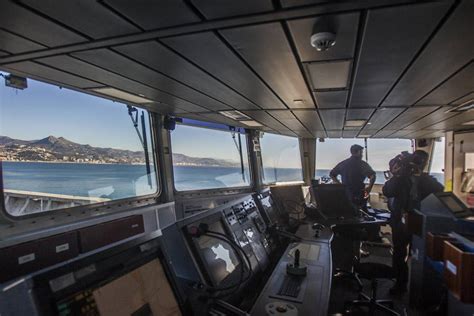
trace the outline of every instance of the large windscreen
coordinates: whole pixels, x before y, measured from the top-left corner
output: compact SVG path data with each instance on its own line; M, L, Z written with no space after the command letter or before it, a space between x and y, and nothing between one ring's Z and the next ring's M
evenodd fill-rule
M171 138L173 154L174 184L177 191L201 190L208 189L249 186L250 182L250 176L246 140L245 135L228 131L224 131L183 125L178 125L175 130L171 132Z
M239 265L239 261L236 254L229 244L211 236L204 235L199 237L197 242L201 256L205 262L211 278L215 285L219 285L223 280L236 270ZM209 230L221 233L224 233L223 224L219 221L209 225Z
M28 80L28 88L22 91L0 86L0 157L3 179L3 192L6 211L14 217L84 205L154 194L158 189L153 152L153 145L149 117L147 111L132 108L132 113L126 105L33 80ZM136 124L132 122L131 113Z

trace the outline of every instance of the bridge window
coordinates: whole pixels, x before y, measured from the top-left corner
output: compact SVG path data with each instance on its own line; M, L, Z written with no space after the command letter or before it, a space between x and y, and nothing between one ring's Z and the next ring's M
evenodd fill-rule
M384 171L388 170L388 162L403 151L407 151L412 152L412 144L411 140L405 139L373 139L371 138L367 140L367 153L368 159L367 161L376 173L377 178L375 182L381 184L385 182ZM351 145L356 144L364 147L364 139L326 139L325 142L317 142L316 173L317 178L328 176L331 169L339 162L349 157ZM366 153L365 150L363 159L366 160Z
M177 125L176 129L171 132L171 136L173 155L174 183L176 191L183 191L211 189L250 186L250 177L246 139L244 134L227 131L184 125Z
M285 182L302 181L303 177L298 138L273 134L265 133L260 141L261 145L263 168L264 183L268 184L272 184L280 182Z
M19 91L5 86L0 87L0 156L3 178L3 192L5 208L8 213L14 216L20 216L60 209L156 194L158 187L154 160L149 117L146 111L133 108L132 116L138 120L136 130L130 118L127 106L104 99L32 80L28 80L28 88ZM144 153L148 148L148 156Z
M437 142L434 143L434 147L432 155L432 159L430 169L430 174L436 178L440 183L444 184L444 175L445 153L445 138L443 137L442 136L441 141Z

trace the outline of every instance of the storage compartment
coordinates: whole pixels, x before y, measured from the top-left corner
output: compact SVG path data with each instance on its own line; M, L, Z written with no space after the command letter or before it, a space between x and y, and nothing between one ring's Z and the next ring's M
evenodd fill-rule
M0 273L0 283L44 268L70 259L78 255L77 233L75 231L56 235L34 241L23 243L2 249L0 249L1 266Z
M447 234L441 234L443 233L435 234L437 233L428 232L426 238L426 256L430 258L435 261L443 261L443 249L444 241L455 241L455 238L452 237Z
M444 241L443 254L445 266L444 269L444 278L448 287L456 298L465 303L474 303L474 252L461 243L453 241Z
M83 253L96 249L121 240L140 234L144 232L144 224L142 215L136 215L104 223L79 230L80 248Z

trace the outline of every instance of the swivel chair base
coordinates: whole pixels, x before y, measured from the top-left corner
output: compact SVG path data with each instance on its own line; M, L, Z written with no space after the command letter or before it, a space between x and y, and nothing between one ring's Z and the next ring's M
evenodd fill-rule
M353 307L368 307L369 310L368 315L378 315L377 311L382 311L389 315L400 316L400 314L393 310L394 304L392 300L387 300L385 299L381 300L377 300L376 296L377 286L377 280L374 279L371 281L372 285L372 298L363 293L359 293L361 300L355 300L349 303L346 309L347 312L351 312Z

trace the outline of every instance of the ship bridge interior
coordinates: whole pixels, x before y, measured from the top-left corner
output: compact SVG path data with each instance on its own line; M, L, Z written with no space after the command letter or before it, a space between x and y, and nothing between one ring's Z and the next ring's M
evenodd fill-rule
M0 95L0 315L472 315L474 311L474 104L474 0L359 0L335 1L315 0L80 0L66 1L9 0L0 2L0 75L6 81ZM400 279L394 263L393 212L383 191L385 181L397 176L387 171L402 142L409 158L416 149L426 152L428 159L420 172L428 174L441 154L440 190L428 195L402 219L408 239L404 261L408 270L405 292L394 294L387 289ZM377 169L377 182L371 184L364 207L357 206L347 196L347 187L318 172L322 153L334 167L338 162L330 150L348 150L352 143L361 145L370 164L386 150L382 169ZM75 99L57 98L49 86ZM117 119L115 108L120 108L128 122ZM87 112L95 99L100 110ZM369 146L379 140L377 154ZM132 137L137 146L126 147ZM282 145L270 149L269 141ZM108 137L115 142L99 143Z

